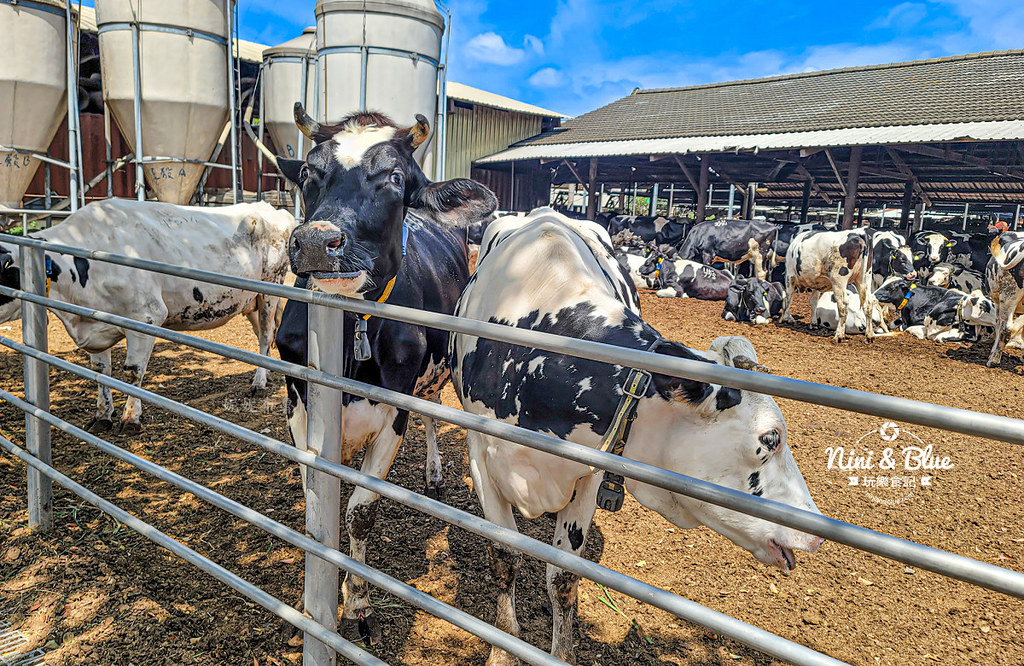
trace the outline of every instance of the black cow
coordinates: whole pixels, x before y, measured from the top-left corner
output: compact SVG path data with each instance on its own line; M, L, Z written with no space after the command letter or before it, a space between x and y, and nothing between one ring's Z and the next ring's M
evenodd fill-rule
M891 231L878 231L873 234L872 279L872 288L879 288L890 276L897 276L913 280L918 276L913 263L911 252L905 241L904 237Z
M980 272L984 272L991 256L989 246L995 236L987 234L972 234L957 232L949 232L949 236L947 260L952 264L961 266L966 269Z
M430 128L421 114L412 128L399 128L381 114L357 113L334 125L319 125L297 103L295 111L297 126L316 143L303 161L278 160L284 174L302 188L307 220L294 231L289 248L293 272L322 291L448 314L452 313L468 277L465 225L490 216L498 202L486 187L465 178L431 184L413 159L413 150L426 139ZM429 399L435 399L449 375L446 359L448 332L374 317L365 322L370 359L353 349L355 326L362 318L346 312L344 328L345 375L356 380ZM409 413L348 394L344 396L342 462L347 464L365 447L361 471L384 479L404 435ZM379 640L380 629L369 600L367 582L349 575L344 582L345 606L341 621L349 633L355 628L372 643ZM301 302L288 301L276 340L282 359L305 366L307 362L307 306ZM362 488L354 489L345 516L352 556L364 562L367 535L374 524L378 495ZM295 446L306 448L305 382L287 377L288 421ZM444 479L439 468L433 478L428 468L428 494L440 494Z
M778 282L768 282L755 277L748 278L736 277L729 286L723 311L722 318L727 321L748 322L756 324L764 324L780 316L785 293L783 285Z
M651 252L644 263L638 270L640 276L653 282L656 289L663 290L658 292L658 297L688 297L703 300L725 300L734 277L731 272L687 260L669 260L661 250Z
M682 242L687 230L688 224L660 216L641 216L617 215L609 220L607 227L610 235L615 235L623 231L629 231L641 238L646 242L654 241L659 244L665 244L677 246Z
M697 224L690 231L680 248L679 253L681 258L698 262L709 266L716 262L738 263L749 260L752 264L754 275L762 279L767 277L768 263L779 231L773 223L753 220L716 220Z

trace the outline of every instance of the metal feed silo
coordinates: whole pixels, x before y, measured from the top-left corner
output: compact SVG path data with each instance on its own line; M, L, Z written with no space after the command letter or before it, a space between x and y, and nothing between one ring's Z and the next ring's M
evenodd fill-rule
M17 3L0 2L0 32L4 45L4 57L0 59L0 134L0 146L41 153L47 150L66 114L67 68L67 36L66 3L58 0L23 0ZM20 208L21 201L41 161L25 154L2 150L0 154L0 205L9 208Z
M316 5L318 74L315 118L320 121L335 121L356 110L382 111L401 126L412 126L416 114L422 114L431 121L431 138L421 149L420 161L429 177L433 174L437 127L438 74L444 21L432 0L319 0Z
M261 125L270 134L279 155L290 158L303 157L307 145L305 137L297 127L294 118L294 103L300 100L308 109L313 106L315 83L316 27L310 27L303 31L301 36L263 51L263 97Z
M141 161L136 163L159 200L177 204L188 204L229 118L228 110L233 90L229 82L228 49L231 22L229 0L179 0L171 2L134 0L95 0L98 29L104 99L124 136ZM141 146L135 135L141 134Z

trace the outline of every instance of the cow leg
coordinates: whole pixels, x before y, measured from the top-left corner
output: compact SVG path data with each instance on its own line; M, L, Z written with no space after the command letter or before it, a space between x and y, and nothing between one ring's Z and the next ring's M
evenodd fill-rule
M250 322L258 340L260 355L269 356L270 348L272 344L276 330L278 303L281 299L276 297L261 295L257 295L255 309L246 315ZM257 393L266 389L268 376L267 368L257 367L250 389L251 393Z
M570 664L575 664L575 652L578 575L558 568L548 563L546 575L547 587L552 606L553 626L551 655ZM604 474L595 473L577 481L572 501L558 513L553 540L554 546L578 556L582 555L588 533L596 508L596 494Z
M1000 363L1005 342L1010 340L1012 323L1015 315L1016 293L1013 289L1000 288L998 294L995 331L992 348L986 366L993 367ZM1013 292L1012 297L1009 292Z
M421 414L420 417L425 427L426 445L425 484L425 495L430 498L442 501L444 500L446 486L443 471L442 462L438 447L436 422L430 417ZM434 402L440 403L440 392L433 398Z
M111 388L98 384L98 393L96 413L86 426L87 430L94 432L109 431L113 426L114 407ZM111 348L102 352L90 355L90 362L92 369L104 375L111 376Z
M515 601L515 590L516 578L522 562L522 554L502 544L492 542L486 548L493 581L497 590L497 598L494 625L499 629L513 636L520 636L520 627L516 618ZM478 497L485 519L512 530L517 528L511 505L499 494L492 481L485 464L486 435L469 430L466 438L474 489ZM492 647L486 666L514 666L520 662L516 657L496 647Z
M834 336L834 341L838 343L844 339L848 309L848 303L846 285L837 280L832 280L832 286L833 296L837 306L838 319Z
M872 321L872 315L874 308L874 298L873 291L867 287L872 276L869 274L860 279L857 283L857 288L862 310L865 316L866 325L865 328L865 334L867 342L872 342L874 338L874 327Z
M125 370L127 374L127 381L137 387L141 387L155 343L155 337L126 330L126 344L127 350L125 364ZM127 400L119 428L120 433L127 435L138 434L141 430L141 421L142 404L140 399L129 396Z
M303 452L307 451L307 412L304 400L293 380L289 378L286 382L288 394L287 401L287 421L293 446ZM300 463L299 468L302 485L303 496L305 496L307 484L307 466Z
M783 298L782 313L779 320L780 323L794 323L795 321L790 311L792 301L795 294L795 289L793 285L794 281L787 276L785 292Z
M381 631L378 619L372 612L368 582L349 573L346 577L342 587L344 603L341 624L347 636L354 637L355 629L366 644L374 645L381 641ZM385 479L404 436L410 413L380 404L377 409L387 408L387 412L383 418L384 426L365 450L361 471L380 479ZM379 495L362 487L356 487L350 498L345 517L345 522L350 542L350 556L359 562L365 563L367 538L375 523Z

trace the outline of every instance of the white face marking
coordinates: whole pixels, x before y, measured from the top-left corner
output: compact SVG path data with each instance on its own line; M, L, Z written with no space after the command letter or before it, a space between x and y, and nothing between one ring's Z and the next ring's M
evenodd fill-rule
M389 141L394 137L397 128L376 126L350 125L334 136L334 155L337 162L347 169L357 166L368 149L375 145Z

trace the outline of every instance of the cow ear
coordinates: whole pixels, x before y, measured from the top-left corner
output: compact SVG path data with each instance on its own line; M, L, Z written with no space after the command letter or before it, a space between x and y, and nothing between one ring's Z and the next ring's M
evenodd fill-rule
M303 160L297 160L278 157L277 162L278 167L282 174L291 182L301 187L303 182L300 176L302 168L305 163Z
M441 222L454 226L464 227L488 217L496 210L498 202L494 194L486 187L470 179L458 178L452 180L422 185L412 192L408 204L413 207L425 209Z
M710 384L695 380L680 378L654 373L652 377L652 383L657 393L667 400L696 404L700 404L711 394L713 390ZM674 342L664 342L658 348L656 353L683 358L702 361L707 361L682 344Z
M404 128L399 130L396 138L407 147L410 153L428 140L430 133L430 127L427 118L420 114L415 115L416 121L414 125L408 128Z

